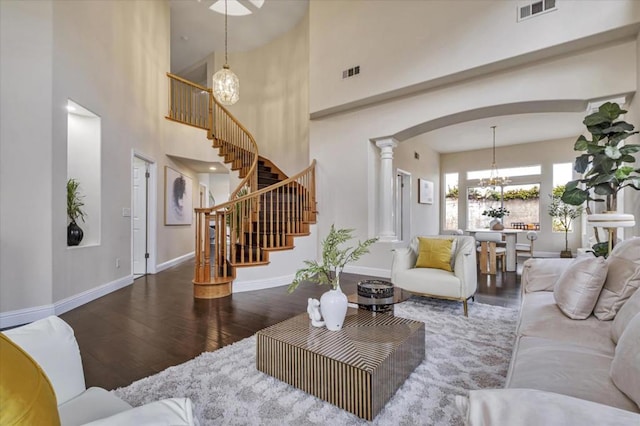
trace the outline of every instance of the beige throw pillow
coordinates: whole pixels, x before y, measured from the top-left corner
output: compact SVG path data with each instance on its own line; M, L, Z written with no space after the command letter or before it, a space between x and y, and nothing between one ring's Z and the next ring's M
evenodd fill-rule
M607 276L607 262L601 257L596 258L588 258L576 259L559 277L554 289L554 295L556 303L562 312L568 317L574 319L585 319L591 315Z
M601 320L610 320L614 318L619 310L625 302L640 286L640 238L633 238L619 243L610 254L607 260L608 266L608 273L604 287L594 309L594 315Z
M630 322L620 337L615 352L610 371L611 378L617 388L619 389L638 405L640 406L640 314L637 314Z
M617 313L615 318L613 321L611 329L611 337L613 342L617 343L620 337L631 321L636 315L640 313L640 291L636 291L624 304Z

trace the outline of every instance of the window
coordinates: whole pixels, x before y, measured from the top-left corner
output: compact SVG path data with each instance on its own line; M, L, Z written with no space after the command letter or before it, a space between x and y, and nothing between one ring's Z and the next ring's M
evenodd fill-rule
M529 184L508 185L494 188L486 187L469 187L468 192L468 224L471 229L487 228L492 218L481 214L489 208L498 208L502 206L510 212L503 220L504 228L540 230L539 208L540 184Z
M459 185L458 187L458 173L447 173L445 176L445 217L443 229L448 230L454 230L459 228L458 213Z
M553 164L553 186L552 195L555 197L561 197L564 191L566 183L567 183L573 179L573 163L560 163L558 164ZM558 218L553 218L552 223L552 228L553 232L565 232L564 226ZM569 222L569 224L567 232L573 232L573 220L570 221L565 218L565 222Z
M526 166L522 167L508 168L498 169L499 176L506 177L537 176L541 174L541 165L534 165L532 166ZM476 180L485 179L490 177L490 170L486 169L488 170L472 171L467 172L467 180L471 181Z

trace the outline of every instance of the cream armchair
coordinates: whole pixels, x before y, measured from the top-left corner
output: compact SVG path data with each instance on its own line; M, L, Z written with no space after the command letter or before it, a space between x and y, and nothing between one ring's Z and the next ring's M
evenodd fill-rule
M477 288L476 253L475 238L468 236L438 235L440 236L427 236L431 238L454 239L455 243L452 249L452 272L439 269L415 267L418 251L418 238L414 236L409 247L397 249L394 252L391 274L391 280L394 285L415 294L442 299L457 300L463 302L464 315L468 316L467 300L475 295Z

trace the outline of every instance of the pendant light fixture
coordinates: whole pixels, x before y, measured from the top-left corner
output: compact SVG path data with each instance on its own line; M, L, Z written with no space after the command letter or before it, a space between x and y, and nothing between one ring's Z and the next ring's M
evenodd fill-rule
M212 89L215 97L222 105L234 105L239 99L239 79L230 69L228 64L227 41L227 21L228 17L227 8L227 0L224 0L225 4L225 63L222 69L214 74L212 80Z
M493 133L493 154L489 178L481 178L479 184L482 187L490 187L494 188L497 186L503 186L511 182L507 177L499 177L496 161L495 138L496 126L491 126Z

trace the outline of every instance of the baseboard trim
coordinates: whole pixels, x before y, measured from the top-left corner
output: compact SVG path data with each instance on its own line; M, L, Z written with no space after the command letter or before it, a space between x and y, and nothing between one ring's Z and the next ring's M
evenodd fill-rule
M54 309L55 315L59 315L90 302L112 292L116 291L133 283L133 275L129 275L97 287L58 301L54 303Z
M0 328L14 327L41 319L51 315L59 315L90 302L133 283L133 276L129 275L110 282L58 301L53 304L39 306L0 313Z
M158 273L181 263L195 257L195 252L191 252L186 254L170 260L156 265L156 273Z
M51 305L44 305L36 307L22 309L0 313L0 329L17 326L29 323L48 316L55 314L54 305L50 304Z
M378 277L383 278L390 278L391 276L390 270L386 269L356 266L347 266L344 268L344 272Z
M282 286L291 284L296 274L289 274L289 275L259 280L255 280L240 282L234 281L232 293L239 293L249 291L259 290Z

